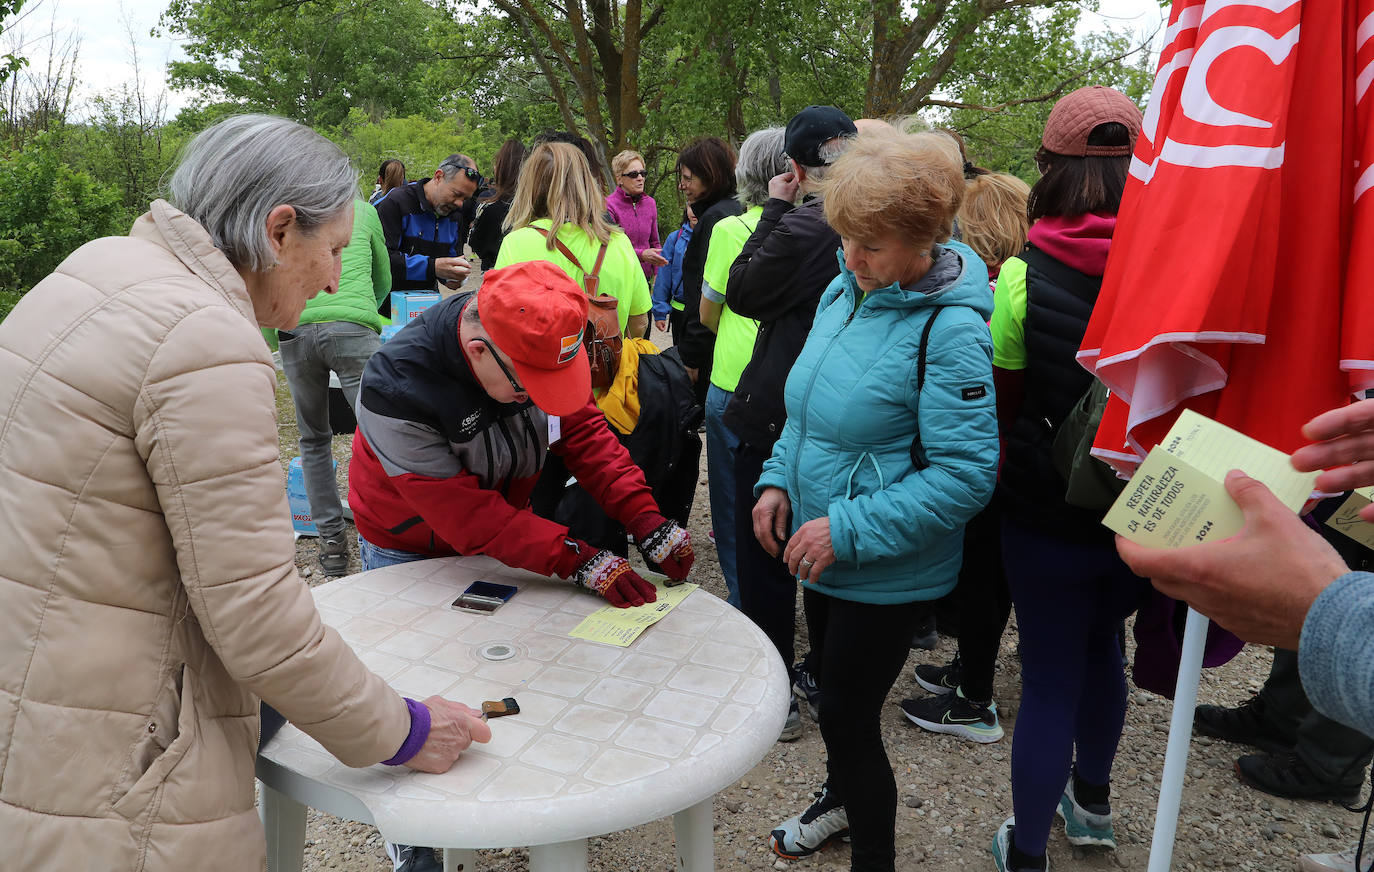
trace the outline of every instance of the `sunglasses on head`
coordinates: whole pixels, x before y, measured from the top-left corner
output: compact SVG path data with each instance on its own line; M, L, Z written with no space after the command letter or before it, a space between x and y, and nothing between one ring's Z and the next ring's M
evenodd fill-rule
M643 170L639 170L622 173L622 177L633 178L643 178L647 177L647 172Z
M487 348L505 376L516 394L528 394L528 392L520 383L512 371L507 366L488 339L484 337L477 337L478 341L482 342Z
M441 167L446 176L455 173L460 173L468 179L480 185L482 177L479 171L470 167L458 165L445 165Z

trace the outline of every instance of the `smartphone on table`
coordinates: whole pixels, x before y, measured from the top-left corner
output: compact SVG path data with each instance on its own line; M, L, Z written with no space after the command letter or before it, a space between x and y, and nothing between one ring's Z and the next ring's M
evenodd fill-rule
M490 613L495 611L519 591L516 586L479 580L474 582L451 603L451 608L481 613Z

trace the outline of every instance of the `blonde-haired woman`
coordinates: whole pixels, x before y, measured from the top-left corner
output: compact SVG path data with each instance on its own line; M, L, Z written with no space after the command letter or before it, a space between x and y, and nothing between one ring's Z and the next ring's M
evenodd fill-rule
M989 172L977 175L967 181L964 202L958 214L958 221L963 242L973 249L988 267L990 278L995 280L1003 263L1024 251L1029 227L1027 208L1030 186L1018 177L1009 174Z
M606 199L606 207L627 235L640 261L647 281L653 283L658 267L668 264L662 254L657 221L657 209L655 200L645 192L647 173L643 156L636 151L626 150L616 154L611 163L617 187Z
M847 832L852 838L852 871L893 872L897 788L879 729L885 698L905 663L920 606L955 587L964 525L992 495L998 455L990 338L986 323L993 305L983 264L968 247L947 241L965 184L955 143L943 134L862 133L829 170L823 187L826 219L842 238L844 267L822 296L811 331L785 385L786 425L758 481L753 531L765 549L782 556L800 580L820 695L819 724L828 757L826 779L810 808L778 825L769 837L774 851L787 858L804 857Z
M585 289L585 277L595 271L599 277L599 292L617 297L619 325L623 334L638 337L646 334L651 306L649 287L627 234L604 219L602 196L585 158L576 147L565 143L544 143L536 146L524 163L504 226L509 231L501 246L495 267L500 268L517 263L542 260L556 264ZM599 271L595 268L603 246L605 250Z

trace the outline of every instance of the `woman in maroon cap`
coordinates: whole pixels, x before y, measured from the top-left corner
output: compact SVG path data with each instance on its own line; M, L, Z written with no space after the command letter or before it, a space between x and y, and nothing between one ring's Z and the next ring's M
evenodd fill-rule
M1050 825L1058 812L1071 845L1115 847L1109 799L1110 773L1124 721L1127 694L1116 628L1137 607L1147 587L1120 559L1100 515L1065 501L1065 482L1051 461L1055 433L1093 380L1075 359L1100 287L1142 113L1125 95L1106 87L1081 88L1058 101L1050 115L1036 159L1042 175L1029 194L1029 244L1025 253L1004 263L997 282L992 326L999 423L1005 444L998 489L1004 512L1002 532L1007 578L1016 612L1021 645L1023 694L1012 746L1013 815L998 829L991 848L998 871L1044 870Z

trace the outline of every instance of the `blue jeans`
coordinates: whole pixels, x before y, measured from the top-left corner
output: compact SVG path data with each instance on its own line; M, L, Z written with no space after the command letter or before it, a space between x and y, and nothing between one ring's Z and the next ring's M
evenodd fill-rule
M735 453L740 439L723 423L724 411L733 394L712 384L708 389L705 407L706 442L708 466L708 488L716 546L719 561L727 589L727 603L740 608L740 597L738 588L735 519Z
M368 327L344 320L300 325L281 334L279 349L283 367L296 411L304 484L311 508L312 519L322 539L342 535L345 525L332 458L332 431L329 421L329 374L332 369L337 375L350 408L356 408L360 380L367 361L380 346L380 336Z
M364 571L389 566L429 559L429 555L395 549L386 548L372 544L359 535L358 539L359 545L360 561Z

